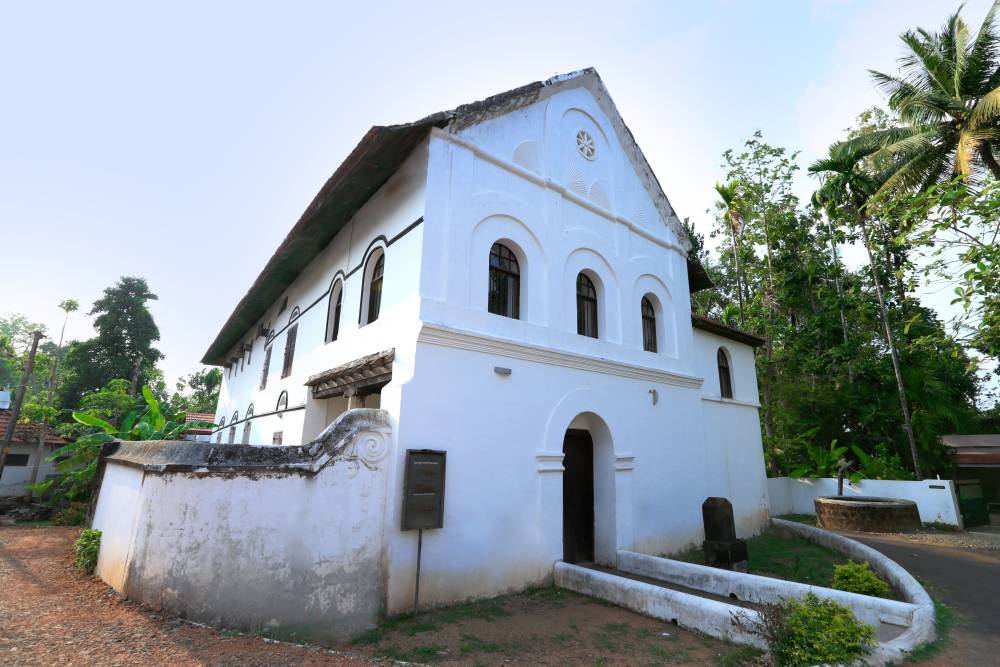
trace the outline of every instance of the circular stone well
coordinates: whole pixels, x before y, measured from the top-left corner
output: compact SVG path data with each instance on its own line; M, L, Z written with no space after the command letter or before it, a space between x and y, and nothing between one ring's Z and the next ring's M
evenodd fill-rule
M912 532L918 530L921 526L917 505L912 501L892 498L859 496L826 496L814 498L818 526L828 529L840 529L879 533L902 532Z

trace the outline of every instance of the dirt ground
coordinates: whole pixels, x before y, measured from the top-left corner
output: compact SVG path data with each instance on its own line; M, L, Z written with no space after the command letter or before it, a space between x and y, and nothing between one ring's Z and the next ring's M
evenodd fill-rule
M224 636L220 633L141 609L136 605L122 601L100 579L79 574L72 568L72 544L80 528L62 527L13 527L0 527L0 664L7 666L73 666L162 665L191 666L210 665L255 666L276 665L332 665L341 666L373 664L371 660L332 653L321 649L268 642L256 637Z
M547 589L434 611L411 618L390 619L383 628L364 634L334 650L296 646L197 626L124 602L99 579L78 574L71 563L72 542L80 530L73 527L0 527L0 664L15 666L50 665L100 667L115 665L304 665L343 665L386 664L399 660L446 665L706 665L735 666L755 662L752 652L571 593Z
M756 652L683 630L675 626L638 615L606 603L554 588L543 588L521 594L461 605L402 619L390 619L381 629L356 637L353 645L371 655L400 660L449 665L490 665L513 664L536 665L730 665L756 664Z

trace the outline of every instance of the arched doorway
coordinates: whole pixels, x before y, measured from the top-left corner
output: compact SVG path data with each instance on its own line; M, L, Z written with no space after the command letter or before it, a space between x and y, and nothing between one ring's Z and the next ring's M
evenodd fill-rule
M593 441L589 431L571 428L566 432L563 445L563 561L570 563L594 561L595 524L594 501L594 450Z
M563 452L563 559L568 562L590 562L613 566L617 561L615 455L611 433L605 421L595 412L582 412L573 419L564 434Z

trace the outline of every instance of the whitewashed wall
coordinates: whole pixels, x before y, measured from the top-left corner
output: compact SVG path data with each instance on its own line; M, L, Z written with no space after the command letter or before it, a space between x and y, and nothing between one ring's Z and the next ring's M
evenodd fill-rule
M595 548L598 561L613 563L619 548L652 553L673 552L703 539L701 504L711 494L732 500L741 536L756 534L767 520L767 496L756 404L753 350L726 340L733 355L737 400L718 400L715 342L692 330L684 248L642 183L603 104L584 88L555 94L513 114L468 128L457 135L435 131L431 138L421 280L421 329L412 378L399 388L399 448L390 485L388 611L403 612L412 602L417 535L398 532L400 475L405 448L433 448L449 452L444 529L424 532L421 604L439 604L514 590L549 579L553 563L562 557L562 445L568 427L588 428L595 442ZM521 271L521 319L504 318L487 312L488 255L491 244L501 239L518 254ZM584 338L576 333L575 280L581 270L592 272L598 282L600 339ZM640 299L650 292L657 302L658 353L642 350ZM573 137L579 127L598 139L598 158L592 162L580 158ZM496 374L495 366L512 369L509 376Z
M311 477L272 471L249 474L153 473L109 461L92 525L103 532L97 574L112 587L136 601L222 628L233 628L287 639L338 640L374 625L385 604L382 534L386 505L386 475L384 467L352 466L341 460Z
M225 370L215 420L226 419L221 442L227 442L234 411L242 421L251 403L254 408L249 444L271 444L274 432L283 432L283 444L297 445L316 436L329 422L324 415L328 404L310 405L309 390L304 384L309 376L371 353L397 347L396 359L401 379L407 372L406 349L411 350L419 324L417 290L419 279L423 224L417 225L385 250L385 268L380 317L375 323L359 327L363 269L346 279L338 341L325 343L328 301L324 296L335 280L364 262L373 249L398 236L423 216L427 161L427 145L418 147L389 181L369 200L286 291L288 306L278 315L279 302L274 303L261 322L279 333L273 341L267 389L259 390L265 351L265 339L255 336L256 329L247 332L243 342L253 341L249 362L233 373ZM293 370L287 378L281 376L289 317L294 307L300 307ZM288 391L288 412L273 415L281 391ZM234 442L242 442L244 423L238 423ZM380 407L370 402L367 407Z
M929 479L921 481L884 480L861 480L857 485L844 480L844 496L875 496L911 500L917 504L921 521L925 523L941 523L962 528L962 522L953 482L949 480L936 480ZM800 478L781 477L767 479L772 515L795 514L815 514L814 498L821 496L837 496L837 480L833 478Z

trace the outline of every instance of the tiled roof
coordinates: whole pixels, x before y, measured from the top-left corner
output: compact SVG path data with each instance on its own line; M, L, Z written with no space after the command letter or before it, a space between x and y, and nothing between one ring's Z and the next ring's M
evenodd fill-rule
M214 423L215 419L214 414L208 413L187 412L185 416L185 422L205 422ZM210 435L214 430L210 428L192 428L184 431L184 433L195 435Z
M694 313L691 314L693 328L708 332L739 342L755 347L759 347L765 343L766 339L757 335L708 317Z
M40 429L45 427L46 435L45 443L55 446L67 445L69 441L53 433L51 429L40 424L32 422L26 423L22 415L11 440L12 443L20 443L37 444L41 432ZM11 410L7 409L0 409L0 440L5 436L11 416Z

